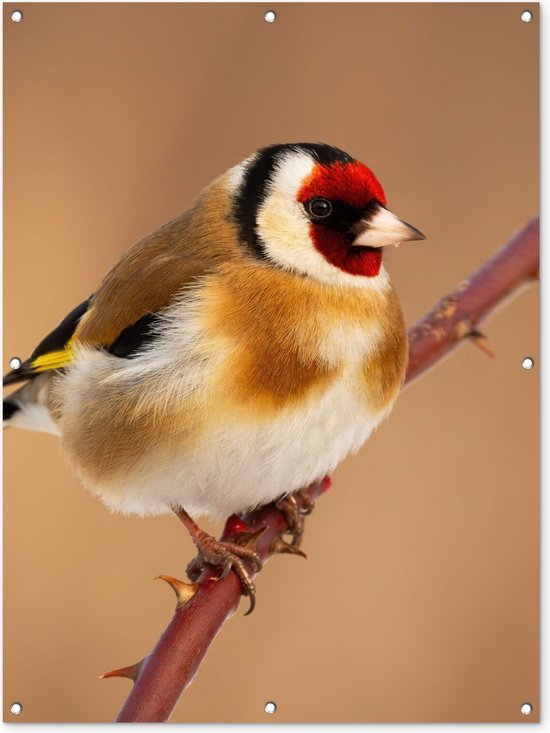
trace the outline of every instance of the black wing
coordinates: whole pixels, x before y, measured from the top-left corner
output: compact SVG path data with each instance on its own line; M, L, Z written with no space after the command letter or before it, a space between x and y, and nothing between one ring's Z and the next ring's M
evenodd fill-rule
M144 347L149 343L159 334L155 327L160 321L158 314L148 314L137 321L132 325L123 330L118 337L115 342L105 348L109 353L122 358L132 358L138 355Z
M73 335L79 322L90 306L93 295L88 299L72 310L50 334L43 339L30 356L21 366L5 375L3 381L4 386L32 379L48 369L35 364L36 360L53 352L63 350ZM132 358L138 354L142 348L154 338L157 334L153 327L158 323L159 317L155 314L148 314L121 332L115 342L104 347L109 353L121 358ZM51 367L55 369L60 367Z
M80 320L89 307L93 296L91 296L80 304L67 315L54 330L43 339L34 350L29 358L21 364L19 368L11 371L4 376L3 381L4 386L23 381L36 377L41 372L32 367L33 362L39 357L55 351L63 349L72 336Z

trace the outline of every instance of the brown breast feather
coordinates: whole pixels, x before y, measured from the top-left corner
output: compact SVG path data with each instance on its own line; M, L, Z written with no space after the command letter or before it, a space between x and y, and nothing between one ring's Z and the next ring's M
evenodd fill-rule
M384 293L321 283L266 265L251 263L229 263L220 269L215 280L211 281L205 292L205 324L209 333L224 335L237 346L225 366L225 372L220 379L220 404L229 399L240 403L257 414L267 415L322 392L341 374L346 365L344 353L327 361L320 346L334 327L354 325L366 330L377 327L383 334L378 347L364 362L358 373L358 393L374 410L382 410L395 396L403 379L406 362L406 333L400 305L391 288ZM221 394L230 375L234 387L230 395Z

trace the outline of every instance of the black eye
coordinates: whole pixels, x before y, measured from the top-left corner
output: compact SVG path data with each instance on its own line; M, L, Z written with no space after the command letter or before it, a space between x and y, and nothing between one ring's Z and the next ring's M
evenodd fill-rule
M307 209L310 215L315 218L320 219L328 217L332 212L332 205L330 201L326 199L318 197L310 200L306 204Z

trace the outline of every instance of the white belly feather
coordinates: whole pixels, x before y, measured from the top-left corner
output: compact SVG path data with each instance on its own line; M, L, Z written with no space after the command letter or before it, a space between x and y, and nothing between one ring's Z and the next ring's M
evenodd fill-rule
M144 515L168 512L169 505L181 505L192 515L206 515L220 519L257 505L261 505L303 487L331 472L349 453L357 450L386 415L368 413L344 377L330 388L321 400L317 399L309 408L290 409L269 422L252 424L227 423L206 433L193 451L173 455L169 462L165 456L155 464L154 450L147 457L146 468L138 466L127 477L124 489L119 486L115 494L94 486L107 505L114 510Z

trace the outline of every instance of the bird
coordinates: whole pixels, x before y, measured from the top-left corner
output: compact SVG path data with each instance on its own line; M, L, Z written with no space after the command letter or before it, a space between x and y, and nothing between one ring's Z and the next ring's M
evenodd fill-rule
M255 588L246 562L261 567L259 555L249 546L219 541L199 528L197 519L204 516L219 520L273 502L286 514L296 547L301 541L300 516L309 510L303 488L331 473L348 455L358 450L391 412L404 381L409 352L403 310L383 262L386 247L425 238L420 231L390 212L382 185L368 166L337 147L321 142L276 144L261 148L207 185L189 209L130 248L105 276L93 294L72 310L23 362L5 376L3 384L25 383L4 399L4 426L50 432L60 437L63 452L79 479L113 511L142 516L175 512L188 528L199 552L187 571L195 579L207 563L238 574L243 592L254 603Z

